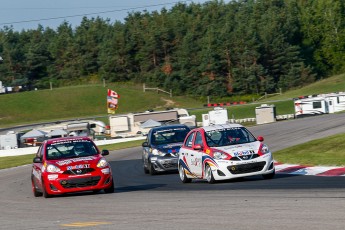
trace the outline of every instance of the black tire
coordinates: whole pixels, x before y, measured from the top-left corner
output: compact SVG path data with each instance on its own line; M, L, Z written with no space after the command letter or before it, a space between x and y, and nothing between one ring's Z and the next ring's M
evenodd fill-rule
M181 166L179 166L179 174L180 178L183 183L189 183L193 180L190 178L189 178L186 176L184 168Z
M149 174L149 170L145 165L144 163L143 165L144 173L147 174Z
M34 197L39 197L43 195L43 193L38 191L37 190L36 186L32 178L32 189Z
M268 174L264 174L262 175L264 179L273 179L275 175L275 169L272 173Z
M152 175L156 175L157 174L156 170L155 170L153 165L150 163L149 166L149 174Z
M205 167L205 177L208 183L213 184L217 181L215 180L210 166L207 164Z
M104 189L104 192L107 193L114 193L115 189L114 185L114 181L112 178L111 186L108 188Z
M42 187L43 197L47 198L51 198L53 196L47 192L45 186L45 184L42 178Z

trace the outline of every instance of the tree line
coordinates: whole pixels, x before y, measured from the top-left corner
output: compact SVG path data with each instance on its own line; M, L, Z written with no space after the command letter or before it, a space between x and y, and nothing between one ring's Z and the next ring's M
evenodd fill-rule
M0 79L4 85L24 85L30 88L49 88L50 81L58 87L78 83L98 82L102 79L112 82L134 81L173 90L174 94L229 96L234 95L271 93L303 86L331 75L344 72L345 68L345 2L338 0L241 0L225 3L220 0L214 0L202 4L190 3L178 3L168 10L136 12L129 13L123 22L118 21L112 22L108 19L84 17L81 23L74 28L65 20L55 29L39 26L35 29L16 31L11 27L5 26L0 31L0 55L4 60L0 65Z

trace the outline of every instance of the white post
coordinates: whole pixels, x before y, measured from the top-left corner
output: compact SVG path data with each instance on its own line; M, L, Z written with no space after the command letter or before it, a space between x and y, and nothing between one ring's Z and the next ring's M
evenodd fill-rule
M105 84L105 79L103 77L103 87L107 86Z
M50 82L50 90L52 90L53 89L52 84L52 82Z

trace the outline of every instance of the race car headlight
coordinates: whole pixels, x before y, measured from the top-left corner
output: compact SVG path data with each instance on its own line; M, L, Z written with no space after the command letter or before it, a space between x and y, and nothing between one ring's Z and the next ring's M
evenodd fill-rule
M49 163L46 167L46 171L50 173L55 173L60 172L60 168L54 165L50 164Z
M164 156L166 154L156 149L152 149L152 152L150 152L154 155Z
M108 166L108 162L103 158L101 158L97 164L97 167L100 168L104 168Z
M215 158L213 159L220 160L228 158L228 155L224 153L220 152L214 152L213 157Z
M264 154L270 153L269 149L267 145L264 144L260 147L259 152L259 153Z

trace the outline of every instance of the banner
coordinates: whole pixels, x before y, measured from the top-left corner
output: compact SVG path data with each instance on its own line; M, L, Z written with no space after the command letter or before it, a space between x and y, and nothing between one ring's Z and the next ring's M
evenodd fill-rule
M115 112L118 107L118 98L120 98L120 94L119 96L115 91L108 89L107 98L107 109L109 114L115 114Z

